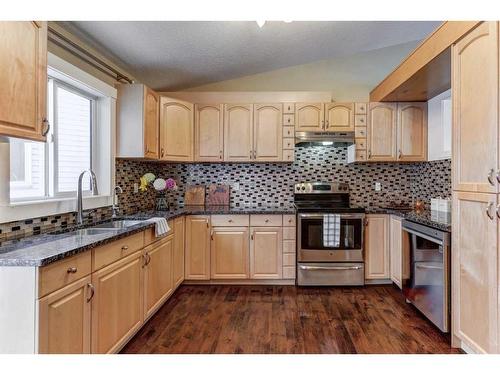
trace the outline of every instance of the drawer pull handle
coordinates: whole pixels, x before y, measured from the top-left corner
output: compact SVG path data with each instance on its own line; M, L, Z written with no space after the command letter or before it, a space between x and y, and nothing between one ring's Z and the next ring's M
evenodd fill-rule
M87 303L91 301L93 299L95 292L95 288L93 284L89 283L88 282L87 287L90 289L91 293L90 297L87 298Z
M486 212L487 216L491 219L489 220L494 220L494 216L492 215L490 211L493 206L493 203L491 202L489 202L487 208L486 207Z
M490 170L487 177L488 181L492 187L493 186L494 186L493 176L494 174L494 169L490 169Z
M129 247L126 245L125 245L121 247L121 250L125 251L128 250Z
M75 267L71 267L67 269L67 272L68 274L73 273L71 274L77 273L77 268Z
M268 223L269 221L269 219L265 219L265 223Z
M231 223L234 221L231 219L229 219L228 222Z
M292 223L292 219L289 219L288 222L291 223Z

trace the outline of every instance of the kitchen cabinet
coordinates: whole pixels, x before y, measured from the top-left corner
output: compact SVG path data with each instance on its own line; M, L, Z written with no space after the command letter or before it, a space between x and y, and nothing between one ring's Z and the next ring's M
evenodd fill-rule
M141 326L143 322L143 259L141 250L136 252L92 274L92 283L95 289L95 294L92 300L92 314L91 353L110 353L118 351Z
M354 132L354 103L325 103L325 130L332 132Z
M0 29L0 86L0 136L6 136L27 139L37 141L45 141L49 126L46 113L47 105L47 22L21 21L13 22L0 22Z
M305 131L324 131L324 107L323 103L295 103L295 130L304 132Z
M367 280L388 279L390 278L390 266L389 259L390 255L389 224L389 215L379 214L371 214L366 216L365 239L365 277Z
M453 75L452 79L453 101L453 168L452 179L453 190L490 193L498 193L498 184L496 177L499 172L499 138L498 107L499 99L498 92L499 88L498 81L499 50L498 27L497 22L484 22L464 37L453 46L452 53Z
M282 264L283 260L282 250L283 246L282 237L282 227L251 227L250 230L251 235L250 244L250 278L255 279L281 279L283 274L283 268Z
M370 102L368 109L367 142L367 160L372 161L397 161L397 104L393 103L388 103Z
M184 281L184 277L185 243L185 218L182 216L174 220L174 233L173 268L173 278L174 288L176 288Z
M226 104L224 108L224 161L250 161L253 156L253 104Z
M423 161L427 160L427 103L417 102L415 103L398 103L397 124L397 136L398 152L397 161Z
M248 227L213 227L211 235L211 279L247 279L249 275L249 268L248 264L249 256L249 242Z
M256 161L282 161L283 133L282 104L278 103L270 104L254 104L253 147L253 159Z
M91 349L91 303L92 289L90 274L40 299L39 304L39 353L44 354L52 353L65 354L89 354Z
M193 152L193 104L175 99L162 96L160 98L160 160L169 161L194 161Z
M119 84L117 87L118 100L117 101L117 157L140 158L156 160L160 158L159 145L159 95L148 87L142 84Z
M394 216L390 216L390 273L390 277L393 282L400 288L402 288L402 274L403 266L402 268L403 250L403 241L402 220L400 217Z
M223 159L224 145L223 138L224 140L223 105L221 104L195 104L194 110L195 114L195 161L222 161Z
M144 286L144 320L148 319L153 314L154 314L163 303L172 293L174 288L173 267L174 235L168 235L167 237L147 247L143 250Z
M210 216L187 216L185 228L186 229L185 268L185 280L210 280L210 264Z

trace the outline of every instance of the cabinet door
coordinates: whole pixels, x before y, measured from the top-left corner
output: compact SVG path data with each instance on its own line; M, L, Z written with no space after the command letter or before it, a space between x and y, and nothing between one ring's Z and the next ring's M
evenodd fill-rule
M494 177L498 170L498 145L499 139L498 126L498 74L499 55L498 42L498 29L497 22L484 22L454 45L452 50L453 72L452 82L453 92L453 190L476 192L498 192L498 184Z
M497 251L498 241L498 221L495 215L495 210L497 199L496 194L453 192L452 248L452 309L453 315L452 324L453 334L457 336L476 352L495 353L498 349L498 255Z
M427 160L427 103L416 102L418 103L398 103L397 129L398 147L398 160L403 161L423 161Z
M391 103L385 103L373 102L369 104L369 108L367 134L368 160L373 161L393 161L397 159L396 149L397 143L396 133L397 113L397 104Z
M91 305L90 301L91 293L91 278L90 275L54 292L39 300L39 353L44 354L89 354L91 346Z
M248 227L213 227L211 235L211 279L248 279L249 273L249 244Z
M116 353L140 327L143 322L143 269L142 252L138 251L133 254L102 269L92 274L92 283L95 288L95 294L92 301L92 338L91 353Z
M250 161L253 156L253 104L225 104L224 121L224 161Z
M390 255L389 248L389 230L388 215L367 215L367 225L365 228L365 279L390 279L390 268L389 259Z
M159 158L159 97L157 93L145 86L144 91L144 158L157 159Z
M254 107L254 127L253 131L254 137L253 145L254 151L254 159L257 161L282 161L283 131L282 103L277 104L256 104Z
M402 288L402 257L403 245L402 241L403 237L402 226L402 222L401 218L392 216L390 218L390 277L393 282L400 288Z
M354 132L354 103L325 103L325 127L326 131L335 132Z
M144 249L144 260L145 264L144 269L144 319L149 318L173 292L173 235L169 235L167 238L163 239L159 242Z
M296 122L295 127L296 131L320 131L324 130L324 107L323 103L296 103L295 110L295 120Z
M45 137L41 133L47 130L46 114L47 68L47 22L0 22L0 82L0 135L29 139L39 141L45 141Z
M188 216L186 219L186 235L185 264L185 280L210 280L210 231L209 216Z
M174 288L177 288L184 280L184 270L185 248L185 221L184 217L180 217L174 220L174 244L173 267L173 272Z
M223 104L195 104L195 161L223 161Z
M251 231L250 250L250 279L282 279L282 228L278 227L253 227L249 230Z
M160 159L168 161L193 161L193 104L165 97L160 97Z

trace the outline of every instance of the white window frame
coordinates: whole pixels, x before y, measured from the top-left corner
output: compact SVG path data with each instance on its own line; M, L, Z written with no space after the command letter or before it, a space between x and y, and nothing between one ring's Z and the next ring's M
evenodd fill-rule
M48 74L53 78L96 96L95 122L100 125L94 128L93 136L94 136L92 153L93 169L97 176L99 191L99 196L88 195L84 197L84 209L91 209L112 205L112 188L114 184L115 162L115 148L116 106L117 90L113 87L55 55L48 52ZM10 201L10 161L9 140L5 137L0 137L0 223L76 211L76 193L63 196L55 196L34 200Z

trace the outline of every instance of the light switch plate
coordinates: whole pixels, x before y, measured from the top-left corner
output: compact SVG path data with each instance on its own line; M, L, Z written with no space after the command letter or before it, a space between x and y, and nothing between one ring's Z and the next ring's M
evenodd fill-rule
M232 188L234 191L239 191L240 189L240 184L238 183L233 183Z
M375 182L375 183L374 187L375 191L381 191L381 183L379 182Z
M138 187L139 189L138 183L134 183L133 188L134 193L138 193Z

